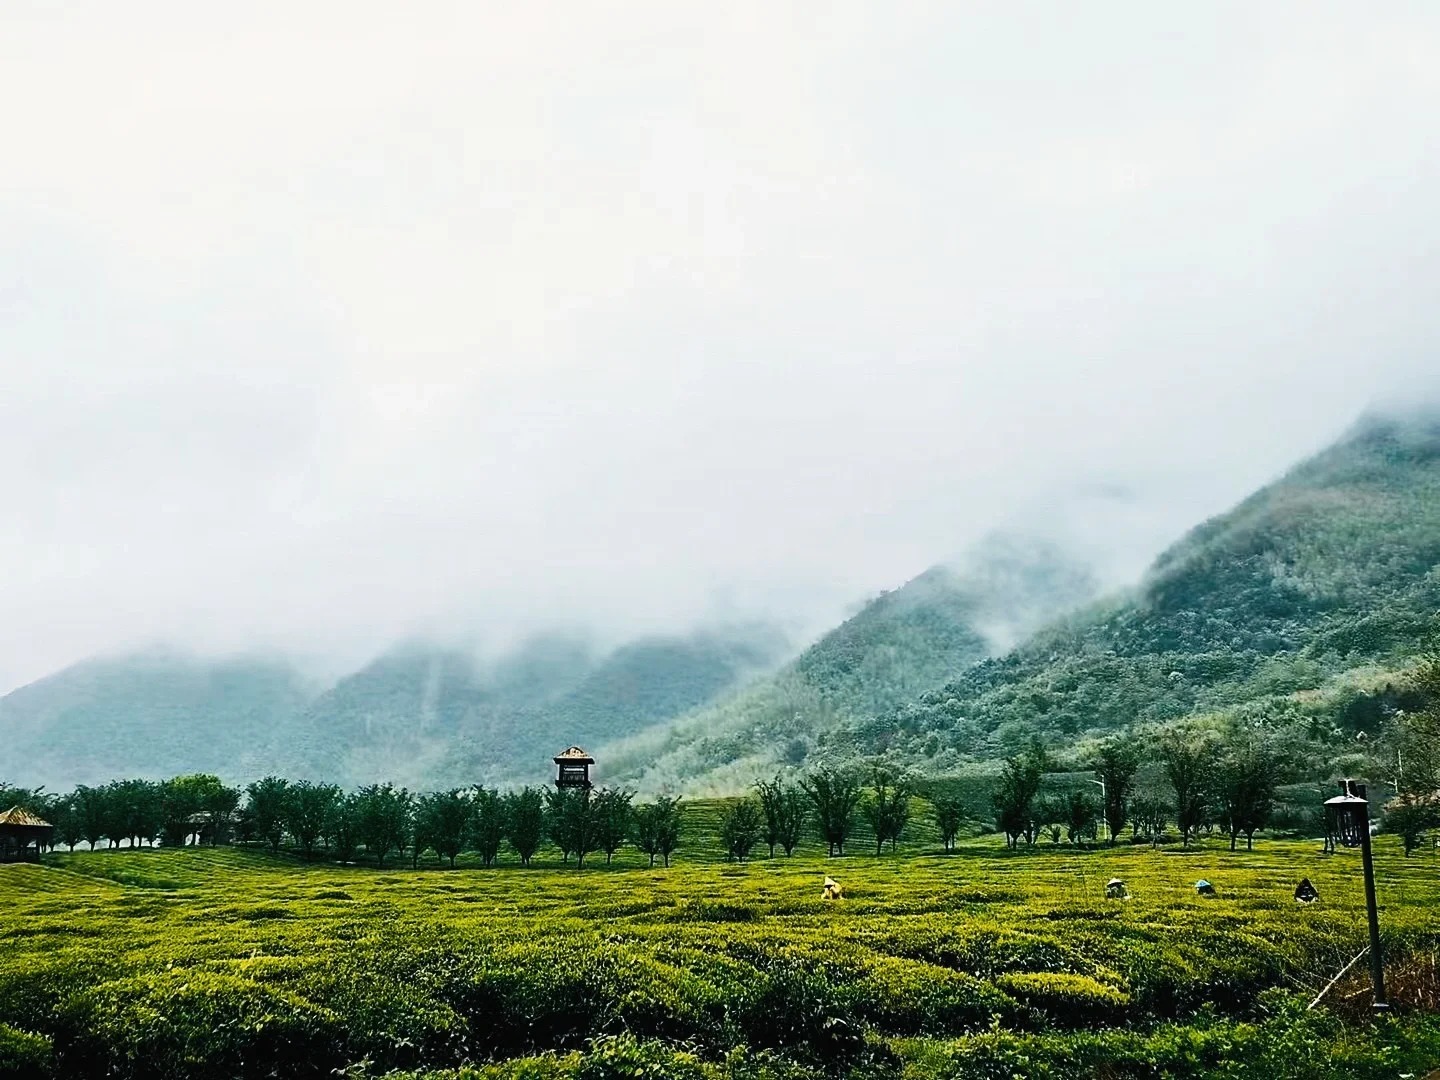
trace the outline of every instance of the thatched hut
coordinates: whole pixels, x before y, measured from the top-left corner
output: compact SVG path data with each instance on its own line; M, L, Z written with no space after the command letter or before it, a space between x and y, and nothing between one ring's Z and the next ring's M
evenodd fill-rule
M52 847L54 842L55 826L18 806L0 814L0 862L28 860L38 860L40 853Z

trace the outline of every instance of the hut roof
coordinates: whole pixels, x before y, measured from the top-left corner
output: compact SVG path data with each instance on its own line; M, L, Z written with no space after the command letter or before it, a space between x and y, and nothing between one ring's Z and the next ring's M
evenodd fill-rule
M17 805L0 814L0 825L21 826L40 828L53 828L50 823L30 813Z
M553 759L557 762L572 762L593 764L595 760L581 748L577 746L571 746Z

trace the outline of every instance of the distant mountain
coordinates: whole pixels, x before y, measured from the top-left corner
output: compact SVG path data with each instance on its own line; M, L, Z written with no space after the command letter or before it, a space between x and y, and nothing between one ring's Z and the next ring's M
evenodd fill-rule
M353 782L390 779L415 786L546 779L550 757L569 744L589 745L626 736L650 724L694 709L780 663L788 647L784 636L766 625L706 630L682 637L652 636L628 643L595 659L580 643L551 638L533 641L489 671L464 654L437 648L407 646L380 658L340 682L311 705L297 727L301 755L290 768L297 773Z
M593 743L622 737L666 717L690 711L780 663L790 649L783 634L768 626L746 625L670 637L655 635L600 652L583 636L538 636L489 664L461 650L413 642L399 646L328 687L316 685L283 661L209 660L176 653L151 653L83 662L0 698L0 738L7 744L3 778L27 784L95 783L119 776L159 777L203 770L242 782L271 772L354 784L386 780L421 788L488 782L544 781L552 754L572 743Z
M1092 598L1095 586L1088 572L1052 544L1027 537L999 534L989 537L957 565L933 567L896 590L879 595L846 622L831 630L779 671L714 704L596 752L617 776L646 788L693 789L697 782L721 789L744 787L759 773L783 763L800 764L829 735L943 684L964 669L998 652L1045 621Z
M1046 629L1012 651L969 668L950 682L852 728L858 751L898 747L938 768L1008 754L1037 734L1059 747L1137 723L1168 721L1210 710L1248 707L1261 723L1266 712L1291 707L1285 696L1314 689L1347 670L1401 666L1440 631L1440 415L1420 411L1406 417L1368 417L1337 443L1224 514L1201 525L1158 558L1139 588Z
M120 775L156 777L206 770L233 777L264 771L270 747L267 733L294 722L316 691L315 686L284 662L240 659L211 661L162 651L86 661L0 697L0 738L5 744L6 773L51 786L102 782Z

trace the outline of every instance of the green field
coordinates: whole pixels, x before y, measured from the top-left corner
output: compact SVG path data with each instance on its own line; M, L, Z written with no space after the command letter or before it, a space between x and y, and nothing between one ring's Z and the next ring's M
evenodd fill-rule
M382 1075L397 1070L500 1077L713 1076L1397 1076L1440 1064L1440 1022L1413 1011L1372 1030L1364 1011L1365 982L1346 979L1332 994L1336 1009L1303 1006L1364 944L1357 855L1321 855L1318 842L1272 841L1233 855L1218 843L1190 853L1127 847L1086 852L1046 845L1011 854L993 837L969 841L952 857L921 850L827 860L812 854L726 865L704 850L668 869L647 870L632 853L581 872L551 860L530 869L340 867L235 849L127 850L55 856L44 865L0 866L0 1020L0 1076L223 1077ZM1388 836L1377 849L1385 932L1397 969L1433 953L1440 938L1440 859L1427 852L1406 861ZM1302 908L1289 895L1302 874L1319 886L1322 902ZM1114 874L1126 879L1132 899L1105 901L1102 886ZM825 873L840 879L848 896L835 904L820 898ZM1192 884L1203 875L1217 886L1218 898L1198 898Z

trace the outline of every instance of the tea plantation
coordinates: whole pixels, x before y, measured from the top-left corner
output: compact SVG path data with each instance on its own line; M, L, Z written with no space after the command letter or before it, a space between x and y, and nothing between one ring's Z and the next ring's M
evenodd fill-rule
M1188 853L1132 847L1086 851L1043 843L1012 854L990 836L967 841L948 857L918 844L900 855L758 859L733 865L694 848L670 869L648 869L635 853L579 871L549 855L530 867L393 869L331 865L237 849L127 850L50 856L44 865L0 865L0 1078L354 1077L505 1078L888 1076L914 1078L1128 1076L1400 1077L1440 1066L1440 1018L1404 1007L1378 1025L1370 1018L1363 962L1312 1012L1305 1005L1364 946L1363 900L1355 853L1321 854L1319 841L1270 841L1234 854L1217 842ZM1440 937L1440 858L1428 851L1406 860L1393 837L1379 838L1377 855L1384 930L1398 986L1413 972L1432 969ZM1301 907L1290 896L1301 875L1319 887L1320 902ZM1132 898L1106 901L1103 884L1123 877ZM843 883L843 901L820 899L826 873ZM1195 895L1199 877L1215 883L1216 898Z

